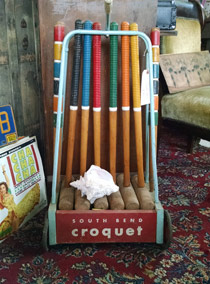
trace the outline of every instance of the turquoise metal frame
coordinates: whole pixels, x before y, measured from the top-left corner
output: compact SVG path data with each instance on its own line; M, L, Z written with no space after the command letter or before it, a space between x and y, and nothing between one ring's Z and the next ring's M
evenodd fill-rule
M58 190L57 190L59 186L57 181L58 161L59 153L59 147L62 151L62 144L60 148L60 135L64 136L63 135L62 120L64 119L65 99L66 88L67 68L69 45L70 39L77 34L86 35L99 35L107 37L114 35L123 36L123 35L136 36L144 40L146 48L146 67L149 71L150 99L150 115L152 160L153 171L154 187L155 196L154 196L157 214L157 219L156 242L162 245L163 241L163 231L164 211L159 201L157 169L156 160L155 124L154 111L154 107L153 74L152 49L151 42L149 38L145 33L137 31L114 31L106 30L108 31L90 30L75 30L68 33L64 38L61 57L60 78L58 98L58 108L57 113L56 134L55 138L54 159L53 169L52 188L52 192L51 203L48 211L50 244L56 244L56 220L55 216L56 210L56 206L58 195ZM146 140L147 144L146 149L146 171L145 176L146 182L148 182L149 170L149 135L148 126L149 116L148 118L149 109L147 105L146 110L146 124L147 122ZM61 105L63 100L63 106Z

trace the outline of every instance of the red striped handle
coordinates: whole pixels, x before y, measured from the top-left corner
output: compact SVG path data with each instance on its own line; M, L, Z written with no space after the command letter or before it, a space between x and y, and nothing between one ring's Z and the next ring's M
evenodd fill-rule
M64 32L64 28L65 30L64 24L61 22L57 22L55 26L54 27L54 41L63 41L65 33Z

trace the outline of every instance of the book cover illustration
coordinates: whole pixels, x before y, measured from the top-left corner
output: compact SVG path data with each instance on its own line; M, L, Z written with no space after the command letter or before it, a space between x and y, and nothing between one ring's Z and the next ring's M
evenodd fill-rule
M0 152L0 241L7 237L21 226L47 205L45 178L42 163L37 144L36 137L24 138L14 144L2 148Z

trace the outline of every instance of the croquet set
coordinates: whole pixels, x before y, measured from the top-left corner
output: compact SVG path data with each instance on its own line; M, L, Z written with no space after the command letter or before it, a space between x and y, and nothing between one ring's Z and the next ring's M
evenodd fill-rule
M52 189L52 195L45 224L44 235L45 244L49 241L49 245L68 243L132 242L155 243L168 246L171 238L171 224L170 217L167 211L163 209L158 196L158 183L156 159L157 143L159 66L159 54L160 32L159 28L153 28L149 37L144 33L138 30L138 25L134 23L122 22L120 26L115 22L110 22L111 1L105 1L106 19L106 27L103 31L99 22L75 20L75 30L69 32L65 35L63 23L57 23L54 29L54 154ZM102 113L104 107L108 111L109 127L106 134L108 138L109 148L109 167L107 171L112 175L113 183L119 185L119 190L90 202L87 197L82 195L80 190L70 185L71 182L85 176L87 172L87 162L89 129L91 129L93 137L93 150L92 165L103 168L101 160L101 133L104 123ZM102 36L109 44L109 60L107 69L109 73L109 106L101 104L102 99L101 84L101 56ZM122 118L123 172L119 173L116 168L117 152L117 119ZM69 52L73 54L69 113L64 115L65 109L67 77L69 60ZM66 171L65 176L61 175L63 131L64 122L68 122L67 150L65 154L66 160ZM139 47L140 40L145 44L145 71L140 73ZM75 134L77 130L76 123L80 118L80 155L75 156ZM130 157L131 148L135 148L136 162L136 172L131 172ZM73 162L76 158L80 160L80 170L75 176L73 172ZM132 146L130 126L131 117L134 122L135 142ZM79 101L79 88L82 88L82 96ZM90 116L91 114L93 123L90 128ZM121 94L119 94L118 87L121 83ZM82 76L82 86L80 82L80 76ZM119 100L121 100L121 106L119 109ZM81 107L80 116L77 114ZM141 82L141 73L144 75ZM70 46L70 40L74 42ZM119 80L119 68L121 76ZM121 60L119 65L119 56Z

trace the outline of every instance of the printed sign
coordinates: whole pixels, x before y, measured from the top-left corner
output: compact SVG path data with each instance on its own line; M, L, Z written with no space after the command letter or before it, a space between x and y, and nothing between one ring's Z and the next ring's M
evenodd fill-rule
M3 146L4 146L16 141L17 139L17 134L15 122L13 114L12 108L10 105L0 106L0 147Z
M141 210L136 211L126 210L126 212L109 210L103 211L105 210L96 211L80 212L56 210L56 238L58 243L89 243L112 242L136 242L156 242L156 223L157 215L154 210L147 211Z

